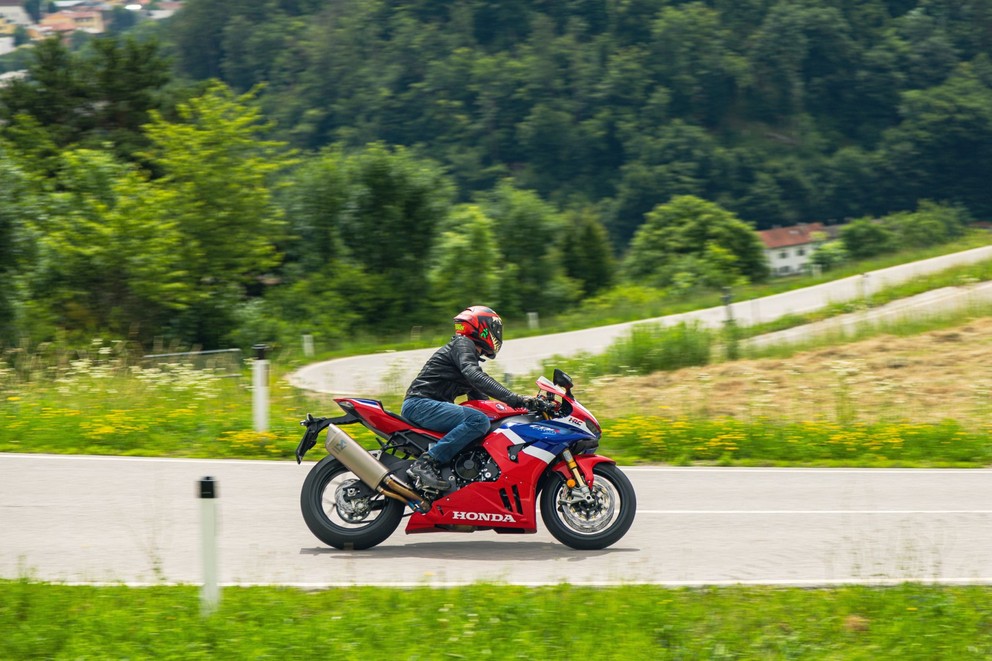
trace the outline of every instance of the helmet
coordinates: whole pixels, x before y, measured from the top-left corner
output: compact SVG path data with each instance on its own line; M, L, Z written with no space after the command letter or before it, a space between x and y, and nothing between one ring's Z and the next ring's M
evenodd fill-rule
M502 321L498 314L489 307L481 306L471 306L454 317L456 334L466 336L473 340L480 348L486 357L493 359L500 350L502 345Z

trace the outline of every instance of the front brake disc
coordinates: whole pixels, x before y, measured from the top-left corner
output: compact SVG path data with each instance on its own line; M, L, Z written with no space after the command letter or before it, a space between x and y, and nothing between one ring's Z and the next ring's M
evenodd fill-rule
M583 533L595 533L607 527L612 520L616 509L616 504L612 493L601 484L595 483L592 488L594 498L592 502L587 502L582 499L569 499L564 492L558 502L560 511L566 523L572 528Z

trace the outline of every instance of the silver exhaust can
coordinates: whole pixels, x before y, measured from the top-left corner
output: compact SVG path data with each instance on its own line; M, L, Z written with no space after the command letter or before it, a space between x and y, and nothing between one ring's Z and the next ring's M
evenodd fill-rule
M374 489L379 489L384 478L389 474L389 470L358 443L345 432L335 425L331 423L327 429L327 434L325 445L327 452L334 457L350 470L363 482Z

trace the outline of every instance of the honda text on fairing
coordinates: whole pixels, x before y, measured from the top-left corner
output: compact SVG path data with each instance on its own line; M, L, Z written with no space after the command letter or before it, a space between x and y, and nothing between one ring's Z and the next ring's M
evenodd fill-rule
M468 401L461 404L483 411L491 421L490 432L463 450L440 473L451 486L446 491L415 490L405 479L406 469L442 435L419 427L384 409L380 401L358 398L335 398L345 415L335 418L315 418L310 415L301 424L308 428L296 451L297 462L315 445L319 434L326 429L326 456L311 469L302 487L301 506L305 523L319 540L338 549L368 549L386 540L399 525L407 509L410 513L406 533L490 531L519 534L536 532L538 501L545 526L558 541L577 549L602 549L620 540L630 527L635 516L636 498L630 482L612 459L596 454L602 429L592 414L572 397L572 379L557 369L551 382L542 376L537 381L539 393L530 410L492 401ZM370 453L339 427L357 422L375 433L380 447Z

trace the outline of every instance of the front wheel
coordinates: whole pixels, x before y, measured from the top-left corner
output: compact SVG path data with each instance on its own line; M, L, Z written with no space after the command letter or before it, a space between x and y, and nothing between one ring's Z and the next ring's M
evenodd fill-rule
M327 456L313 467L304 482L301 493L301 506L303 517L309 529L322 542L339 549L353 549L358 550L370 548L384 541L395 531L403 515L404 505L399 501L374 492L364 484L342 464L332 456Z
M623 537L632 524L636 509L636 497L629 479L614 464L600 463L593 467L594 481L591 489L593 498L591 503L580 499L578 491L568 489L562 476L556 472L542 491L540 499L542 518L550 533L563 544L579 550L595 550L608 547Z

